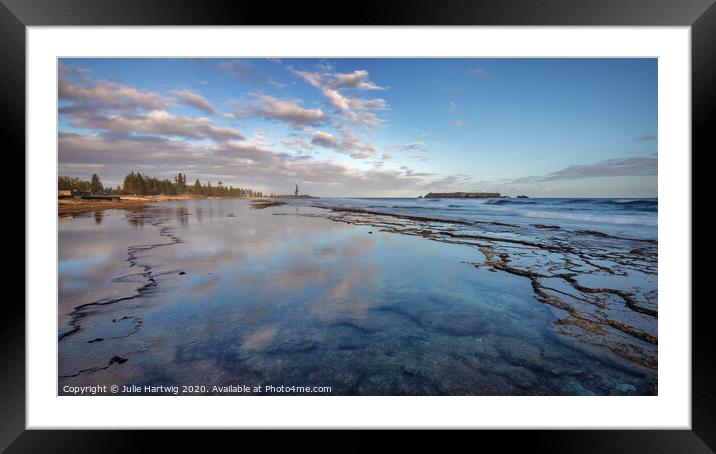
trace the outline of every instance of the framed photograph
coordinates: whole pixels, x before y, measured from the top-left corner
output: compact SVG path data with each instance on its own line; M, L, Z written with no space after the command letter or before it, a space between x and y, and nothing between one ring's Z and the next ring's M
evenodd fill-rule
M140 429L481 429L480 435L504 442L497 428L520 431L513 441L560 452L714 452L714 362L703 301L692 303L691 228L692 148L705 146L708 113L713 111L716 11L712 1L633 1L610 5L588 1L370 3L350 16L313 16L329 4L290 6L280 11L253 3L30 1L1 0L0 19L6 75L0 83L8 109L10 150L25 150L26 261L25 308L9 306L4 324L1 447L9 452L126 452ZM184 438L185 434L144 431L141 437Z

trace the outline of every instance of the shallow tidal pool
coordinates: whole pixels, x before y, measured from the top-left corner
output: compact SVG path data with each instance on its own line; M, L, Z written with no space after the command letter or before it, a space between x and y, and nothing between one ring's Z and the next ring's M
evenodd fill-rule
M647 395L655 393L656 371L627 361L607 349L594 347L556 329L560 311L536 299L529 278L474 265L486 259L479 248L333 221L322 216L325 209L290 205L253 210L248 200L224 199L163 203L136 211L112 210L59 219L59 303L58 307L59 395L67 385L137 385L136 394L153 394L143 386L197 386L200 394L224 394L230 386L323 386L322 395Z

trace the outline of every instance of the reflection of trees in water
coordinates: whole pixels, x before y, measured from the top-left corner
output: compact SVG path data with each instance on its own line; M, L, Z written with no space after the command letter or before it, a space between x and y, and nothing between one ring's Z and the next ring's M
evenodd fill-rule
M131 215L127 217L129 224L136 228L145 226L144 225L144 218L141 216L131 216Z
M94 214L94 218L96 225L100 225L102 222L104 215L103 211L99 210L101 211L95 211Z
M211 199L208 204L209 210L209 218L214 219L218 217L224 217L225 211L224 205L222 200Z
M198 221L201 222L203 218L203 211L201 207L197 207L195 210L195 213Z
M177 221L178 221L179 225L183 226L187 226L188 224L188 219L189 213L187 208L183 206L181 206L176 208L175 212Z
M144 226L145 220L148 216L145 212L143 207L138 209L134 209L128 210L129 212L125 218L130 225L136 228Z

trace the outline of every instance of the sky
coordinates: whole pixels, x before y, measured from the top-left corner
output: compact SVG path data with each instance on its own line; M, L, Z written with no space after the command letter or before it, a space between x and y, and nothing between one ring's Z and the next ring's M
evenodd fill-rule
M58 70L58 174L86 179L96 172L106 186L117 186L130 171L171 179L179 172L187 174L187 181L247 187L269 193L288 194L298 183L301 193L317 196L415 197L433 191L499 192L508 196L553 197L657 197L657 59L230 59L60 59Z

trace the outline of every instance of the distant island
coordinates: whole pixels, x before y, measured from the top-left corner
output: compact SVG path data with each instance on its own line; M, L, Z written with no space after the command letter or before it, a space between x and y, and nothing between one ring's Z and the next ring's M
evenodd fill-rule
M500 198L502 197L500 193L474 192L463 192L441 193L435 193L431 192L426 195L425 198Z

